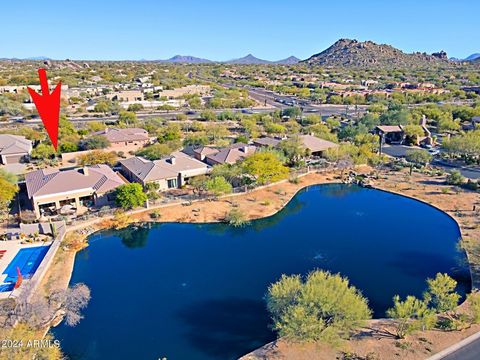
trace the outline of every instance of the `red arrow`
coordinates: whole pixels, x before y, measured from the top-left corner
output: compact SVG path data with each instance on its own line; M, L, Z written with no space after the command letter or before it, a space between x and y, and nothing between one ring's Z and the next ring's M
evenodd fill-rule
M39 69L38 72L41 86L42 96L29 87L28 90L33 100L55 150L57 150L60 106L61 80L57 85L54 90L50 93L45 69Z

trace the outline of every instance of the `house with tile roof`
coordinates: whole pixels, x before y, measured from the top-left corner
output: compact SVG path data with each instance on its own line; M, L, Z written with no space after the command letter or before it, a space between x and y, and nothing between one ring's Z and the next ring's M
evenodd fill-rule
M299 135L298 138L303 147L312 155L317 156L321 156L325 150L338 147L338 144L317 137L312 134L306 135ZM278 147L280 143L283 139L276 138L272 137L262 137L253 140L253 144L254 144L260 147L264 147L273 148Z
M256 150L256 146L242 143L236 143L228 147L218 149L204 146L193 150L195 158L201 161L203 161L210 165L225 164L234 164L238 161L240 161L253 154L254 154Z
M91 134L105 137L110 143L110 147L106 150L119 152L120 151L127 153L127 152L134 151L138 150L147 145L151 144L151 139L147 131L143 129L139 128L107 128L103 130Z
M39 218L43 215L53 215L58 213L65 209L69 209L78 214L84 212L91 207L99 207L112 204L114 190L126 182L108 166L103 164L93 166L70 170L61 171L53 168L42 169L27 173L25 176L25 181L28 197L31 202L35 215Z
M314 156L322 156L325 151L333 148L337 148L339 145L330 141L322 139L317 137L312 134L307 135L300 135L299 138L305 149L307 149L310 154Z
M186 182L190 178L195 176L204 175L210 172L211 167L204 163L182 152L178 151L165 158L152 161L139 157L134 157L120 161L121 173L130 181L140 183L144 187L149 183L158 183L160 191L177 188L181 188Z
M32 142L24 137L15 135L5 134L0 134L0 164L5 165L15 163L19 163L30 156L32 149Z

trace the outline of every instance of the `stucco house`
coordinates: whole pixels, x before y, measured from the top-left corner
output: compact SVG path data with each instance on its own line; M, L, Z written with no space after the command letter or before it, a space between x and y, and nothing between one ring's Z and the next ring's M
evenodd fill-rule
M312 134L307 135L303 135L297 136L301 144L311 155L316 156L321 156L325 150L338 147L338 144L317 137ZM274 137L267 137L258 138L253 140L253 144L260 147L274 148L278 147L281 141L287 138L283 139Z
M30 156L32 149L32 142L24 137L15 135L4 134L0 134L0 164L5 165L15 163L19 163L26 159Z
M159 186L160 191L177 188L181 188L189 178L196 176L207 174L211 169L208 165L181 152L175 152L166 158L152 161L139 157L134 157L120 161L121 171L124 176L130 181L139 183L145 187L147 183L156 182Z
M107 128L103 130L94 133L91 135L95 135L104 136L111 144L107 151L115 151L117 152L122 151L124 152L135 151L151 143L151 140L147 131L143 129L139 128L123 128L119 129L113 128Z
M339 145L330 141L322 139L317 137L312 134L308 135L300 135L299 138L303 146L308 150L311 155L316 156L322 156L325 151L333 148L337 148Z
M62 171L52 168L36 170L25 175L25 180L28 198L31 202L35 214L38 218L45 214L54 214L66 207L80 213L93 206L99 207L111 204L114 200L113 195L113 191L126 182L108 166L103 164L77 169Z

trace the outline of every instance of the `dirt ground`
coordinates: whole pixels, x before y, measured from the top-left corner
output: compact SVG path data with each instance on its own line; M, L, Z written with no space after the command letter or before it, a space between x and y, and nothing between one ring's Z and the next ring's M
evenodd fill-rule
M480 326L476 325L466 330L449 332L431 331L417 333L399 342L393 336L388 334L389 322L385 320L371 320L368 328L363 329L358 336L348 342L340 349L333 349L323 344L290 344L281 339L245 356L244 359L310 359L323 360L340 358L341 350L364 356L370 355L372 359L403 359L407 360L424 359L437 352L480 330ZM258 189L246 194L231 195L212 201L199 201L186 205L178 204L162 206L145 210L134 211L128 214L129 221L134 222L152 221L151 214L155 212L160 214L159 222L191 222L195 223L223 221L227 213L234 207L243 212L248 220L269 216L277 212L300 190L308 185L340 182L342 177L337 173L320 174L311 173L297 179L297 183L286 181ZM480 264L480 248L480 194L445 185L445 176L434 177L416 173L411 176L406 172L381 172L373 183L375 188L397 193L421 200L444 211L454 218L459 225L471 265L474 288L479 288L480 280ZM76 245L61 249L43 281L42 288L45 294L53 288L68 286L73 266L76 251L82 247L82 241L87 236L85 228L89 227L89 232L111 226L112 222L108 218L74 226L67 235ZM371 169L367 167L357 169L357 172L370 173ZM473 211L474 204L477 209Z
M308 343L304 344L288 342L282 339L271 343L241 358L241 360L258 360L262 359L275 360L322 360L343 359L343 353L353 354L367 360L412 360L425 359L469 336L480 330L480 325L475 325L466 330L445 332L439 331L430 331L418 332L400 341L388 332L393 330L388 320L372 320L366 328L361 329L357 336L335 349L325 344L319 343Z

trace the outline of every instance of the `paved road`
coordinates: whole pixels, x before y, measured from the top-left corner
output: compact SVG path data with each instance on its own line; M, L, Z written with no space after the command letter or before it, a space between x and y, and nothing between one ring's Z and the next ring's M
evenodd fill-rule
M461 348L453 353L442 358L442 360L479 360L480 358L480 340L477 340Z
M333 115L344 115L346 114L350 116L356 115L360 115L366 111L368 105L360 105L356 106L352 105L348 106L344 105L322 104L315 104L307 100L298 98L294 96L279 94L262 88L248 87L249 96L264 105L270 106L278 109L282 109L293 106L300 106L303 110L304 114L313 113L319 114L323 117L327 117Z
M480 179L480 166L462 166L461 164L453 163L449 163L442 160L435 160L431 163L437 166L438 166L443 168L448 171L450 171L454 169L460 171L461 174L466 177L472 179ZM480 356L479 354L479 358L480 360Z
M461 166L454 164L449 164L439 160L435 159L432 161L432 165L439 167L443 169L448 172L454 170L458 170L464 177L472 179L480 179L480 167L473 167ZM416 148L416 147L401 145L384 145L382 149L383 153L392 157L405 157L407 150ZM480 360L480 353L478 359Z

